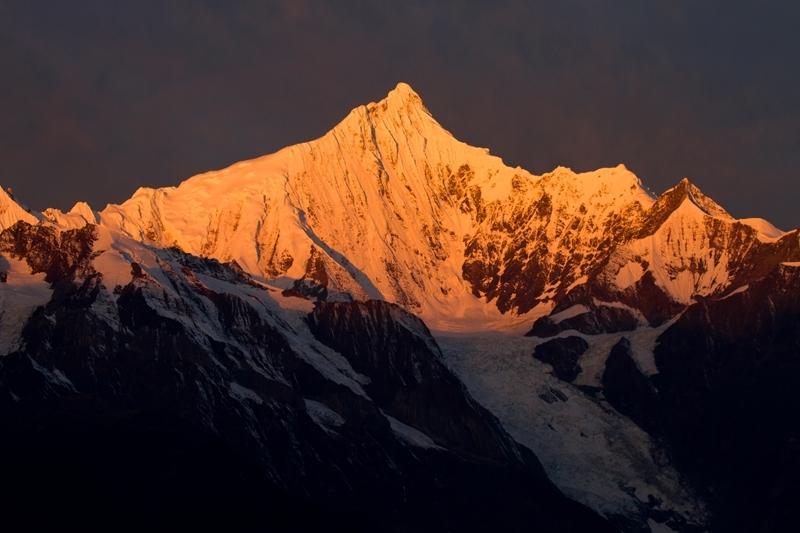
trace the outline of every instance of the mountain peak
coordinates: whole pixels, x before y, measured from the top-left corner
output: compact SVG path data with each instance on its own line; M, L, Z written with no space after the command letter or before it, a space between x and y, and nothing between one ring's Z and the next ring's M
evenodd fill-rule
M409 98L414 98L420 99L419 94L407 83L401 81L396 84L395 88L388 93L387 98L397 97L406 99Z
M341 140L346 139L353 140L358 138L357 145L366 145L376 141L381 135L376 135L376 130L385 130L386 147L390 147L402 139L412 142L435 138L453 140L451 134L440 125L425 106L419 94L407 83L399 82L383 99L356 107L329 132Z
M733 220L732 216L712 199L704 194L699 188L688 179L684 177L677 184L660 195L650 208L647 217L647 221L640 231L640 235L647 235L651 234L676 212L684 208L689 208L699 215L726 220Z
M404 82L398 82L396 86L380 101L371 103L366 106L369 112L375 114L380 114L384 113L393 114L413 114L420 111L426 114L430 115L419 94L408 84Z
M406 105L410 103L423 105L420 95L408 84L402 81L397 83L395 87L391 90L389 92L383 101L402 104Z
M4 187L0 186L0 230L7 228L20 220L33 224L37 223L38 219L20 204L13 195L10 188L7 191Z
M96 224L97 222L95 214L89 204L82 201L80 201L75 203L68 213L70 215L74 215L82 217L87 223Z
M734 219L729 213L712 199L704 194L698 186L691 182L688 178L684 177L677 185L665 193L664 196L669 196L678 205L684 201L688 200L707 215L712 217L726 219Z

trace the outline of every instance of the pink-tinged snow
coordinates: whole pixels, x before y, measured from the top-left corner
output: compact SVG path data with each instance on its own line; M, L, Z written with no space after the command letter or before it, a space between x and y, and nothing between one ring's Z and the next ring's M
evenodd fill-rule
M641 263L646 262L648 271L653 275L657 285L676 301L687 305L691 303L696 295L706 296L729 283L729 257L726 252L717 258L711 242L712 235L707 221L711 216L694 202L691 197L687 197L669 216L663 224L651 235L624 245L617 251L608 268L618 288L625 289L639 280L644 273ZM703 264L706 268L702 271L693 267L697 264Z
M396 302L422 317L433 330L456 332L483 330L522 331L553 306L545 303L522 317L498 312L495 303L472 295L472 287L462 279L465 238L478 230L477 218L443 196L449 177L464 167L470 169L466 187L477 187L487 209L501 213L517 205L526 206L545 190L557 205L577 210L584 203L603 217L635 202L647 208L653 202L635 175L622 166L578 174L561 167L543 176L535 176L522 169L509 167L485 149L472 147L456 139L432 117L417 94L402 82L381 101L357 107L324 136L263 157L190 178L178 186L159 189L141 188L122 205L109 205L100 214L101 223L136 239L162 246L176 245L188 252L225 261L235 260L248 272L279 287L303 276L312 246L321 252L335 291L350 293L357 298L380 298Z
M644 274L644 270L639 262L629 262L617 271L615 278L615 283L618 288L623 290L634 285L641 279Z
M550 320L554 323L558 324L564 320L589 312L589 308L584 305L580 304L576 304L558 313L549 316Z
M749 284L745 284L745 285L738 287L719 298L717 299L720 300L724 300L738 294L745 292L749 289Z
M33 214L29 212L20 205L13 199L9 195L4 188L0 185L0 231L12 225L21 220L33 224L38 223L38 218Z
M109 290L113 290L117 285L124 286L131 282L132 276L131 263L137 263L147 274L155 279L162 285L167 287L171 285L162 269L169 266L162 257L163 251L146 245L119 232L100 225L97 229L97 239L94 245L94 251L98 254L93 260L93 266L102 276L102 282Z
M649 436L632 422L612 409L601 400L594 399L549 374L550 367L532 358L534 348L542 339L492 334L484 336L437 337L448 365L466 385L470 393L496 416L513 438L533 451L541 461L550 479L567 495L606 516L622 513L630 517L639 516L642 523L647 524L646 511L650 494L661 501L660 508L678 513L691 522L702 523L706 512L674 468L663 463L663 453ZM610 348L611 338L602 339L603 348ZM564 396L566 400L554 399L553 391ZM540 395L550 397L546 402Z
M42 213L43 220L53 224L62 229L67 229L80 228L88 224L96 224L97 220L96 215L88 204L84 202L78 202L66 213L54 208L45 209Z
M786 232L777 228L768 221L762 218L746 218L744 219L739 219L739 222L751 227L759 232L761 240L769 242L778 239L786 234Z
M20 337L23 328L33 312L38 307L46 304L52 296L52 290L46 281L44 273L32 274L26 262L11 257L7 255L0 255L0 270L7 272L7 281L0 284L0 357L20 348Z
M97 213L81 201L67 213L48 208L41 216L63 230L99 221L103 252L94 262L109 287L129 282L131 259L159 277L157 253L132 245L135 240L156 247L176 246L195 255L237 262L244 270L271 287L286 288L304 275L313 248L321 259L329 279L329 293L393 301L424 319L432 330L454 334L484 331L525 332L535 320L554 309L554 298L586 282L595 263L572 262L565 282L551 281L538 296L539 303L527 313L499 312L495 301L474 294L474 287L463 279L466 242L474 238L501 252L524 257L546 246L541 272L549 272L561 258L594 257L609 222L622 216L634 228L654 202L638 178L623 165L578 174L562 166L540 176L507 165L484 149L461 142L435 120L412 88L401 82L382 100L357 107L323 137L285 148L275 153L193 177L174 187L138 189L131 199ZM742 229L743 224L757 230L760 241L776 240L783 233L763 219L735 219L685 179L670 192L685 191L685 199L652 235L617 248L602 275L622 291L634 286L649 271L663 290L677 301L689 305L697 295L721 294L730 282L731 256L715 254L707 224L711 220ZM37 218L0 190L0 229L22 219L35 224ZM530 217L530 207L545 197L551 206L553 217ZM467 191L479 191L481 210L463 203ZM465 180L457 194L450 191L456 174Z

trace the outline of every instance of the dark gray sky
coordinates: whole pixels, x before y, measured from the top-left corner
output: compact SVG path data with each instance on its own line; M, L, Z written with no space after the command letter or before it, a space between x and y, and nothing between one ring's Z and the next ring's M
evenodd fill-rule
M321 135L356 105L381 98L399 80L407 81L419 92L436 118L460 139L491 151L538 174L561 164L583 171L624 162L658 193L686 175L737 216L762 216L785 228L800 225L800 2L611 0L503 1L267 1L199 0L191 1L0 1L0 181L33 207L67 207L85 198L96 208L126 199L139 185L173 185L189 176Z

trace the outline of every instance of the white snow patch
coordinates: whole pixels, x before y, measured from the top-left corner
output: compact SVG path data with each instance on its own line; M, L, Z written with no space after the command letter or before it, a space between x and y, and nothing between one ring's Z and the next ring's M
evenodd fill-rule
M652 519L648 519L647 524L650 529L650 533L675 533L679 531L670 527L665 523L659 523Z
M648 321L641 311L621 302L600 300L596 298L593 298L593 304L598 307L605 307L621 309L629 312L637 321L640 326L646 326L650 323Z
M407 443L420 448L433 449L437 449L442 450L443 448L435 443L433 439L423 432L396 419L384 413L384 415L390 423L392 430Z
M0 270L7 271L7 281L0 284L0 355L6 355L20 347L20 336L24 327L34 310L38 307L46 304L52 296L52 290L46 281L44 273L32 274L26 262L4 255L0 259Z
M315 422L326 431L339 427L345 424L345 419L338 413L324 404L314 400L304 399L306 411Z
M572 283L565 289L564 294L568 294L572 289L580 285L585 284L588 280L588 276L584 275L582 275Z
M749 226L758 231L761 237L766 237L766 239L760 239L768 242L776 240L786 234L786 232L776 227L768 221L762 218L745 218L738 221Z
M240 400L248 400L252 401L257 404L262 404L263 402L262 398L255 391L240 384L232 381L229 385L229 388L232 396Z
M748 290L749 288L749 284L744 284L746 285L741 286L721 297L717 299L720 300L724 300L729 298L737 294L742 293Z
M34 368L48 379L52 383L63 387L74 392L77 390L72 383L58 368L54 368L51 370L43 366L33 359L30 359L31 364Z
M549 318L552 322L557 324L565 320L588 312L589 308L584 305L580 304L576 304L558 313L549 316Z

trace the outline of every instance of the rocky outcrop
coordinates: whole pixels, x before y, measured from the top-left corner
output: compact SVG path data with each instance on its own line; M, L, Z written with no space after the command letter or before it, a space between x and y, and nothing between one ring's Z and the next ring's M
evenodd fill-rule
M616 410L630 418L641 427L657 435L660 417L657 393L651 382L641 371L632 356L630 342L623 337L612 349L606 361L602 379L603 394L606 399Z
M564 381L570 382L577 378L582 370L579 364L580 357L589 347L587 342L580 337L571 337L555 338L544 343L537 345L534 352L534 357L539 360L552 366L554 375Z
M80 229L61 231L52 227L40 225L33 225L24 221L19 221L0 233L0 253L9 254L12 258L25 259L32 273L44 273L46 281L50 283L91 275L92 270L91 263L93 247L96 237L94 226L86 225Z
M423 322L394 304L378 301L361 302L318 302L308 319L313 333L321 341L345 356L356 371L370 376L371 380L364 388L384 411L433 437L437 444L472 455L483 455L502 461L516 460L520 453L490 413L473 401L460 382L444 365L438 348ZM452 417L453 412L460 413L457 418Z
M321 300L327 299L328 295L328 290L329 278L323 257L316 247L312 247L310 255L307 261L305 274L299 279L294 281L291 287L285 290L283 294L287 296L296 296Z

